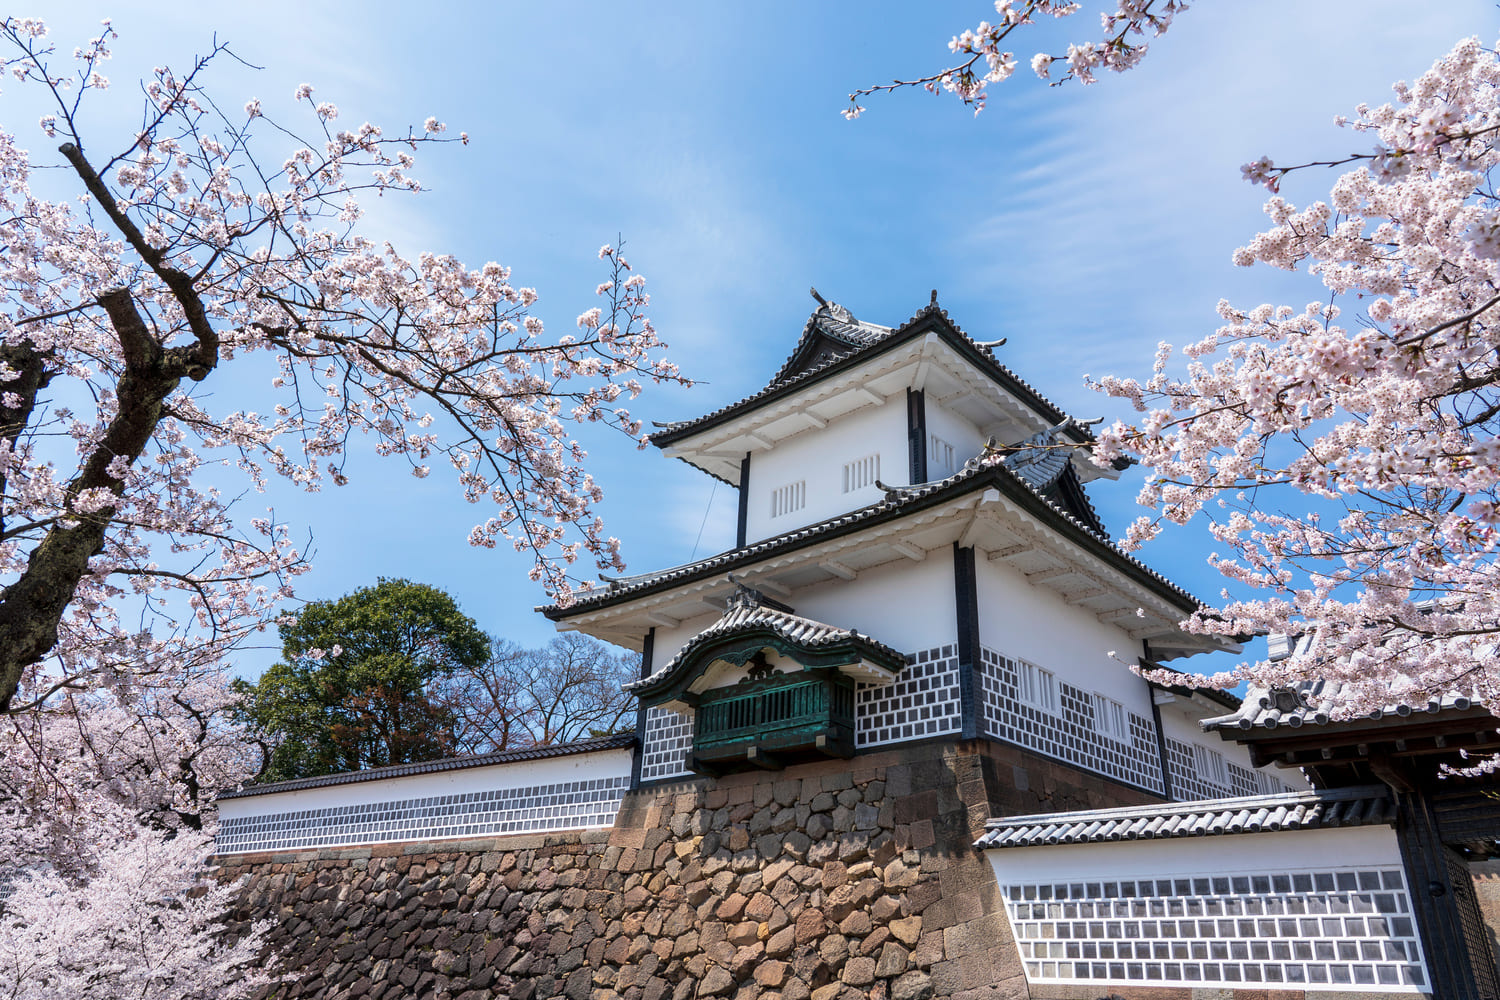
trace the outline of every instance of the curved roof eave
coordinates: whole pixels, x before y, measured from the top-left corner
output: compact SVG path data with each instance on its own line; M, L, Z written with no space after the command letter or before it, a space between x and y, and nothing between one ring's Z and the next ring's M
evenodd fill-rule
M1056 529L1058 534L1109 564L1129 578L1189 615L1207 605L1131 556L1037 492L1018 475L998 463L960 472L945 480L894 491L894 496L864 508L686 565L635 578L604 591L581 596L566 607L555 604L534 608L553 621L562 621L576 615L621 604L759 562L770 556L887 522L990 486L996 487L1038 519Z
M897 651L857 632L824 626L833 636L827 639L803 642L766 622L754 621L745 625L720 631L707 630L691 640L657 673L625 686L646 705L685 689L700 672L699 668L713 662L717 653L729 646L739 646L763 640L765 644L790 647L789 656L805 666L839 666L835 663L818 664L818 660L835 660L843 653L843 661L869 660L894 674L904 666L904 658Z
M996 360L990 350L977 344L950 319L946 311L930 303L894 331L868 345L781 382L774 380L762 390L701 417L676 423L647 437L650 442L662 449L731 420L759 405L787 396L854 367L887 351L895 349L928 332L936 332L953 348L1007 391L1029 405L1053 424L1061 422L1069 416L1008 368ZM1078 445L1089 444L1095 439L1087 429L1075 424L1067 432ZM1130 463L1117 461L1114 466L1123 470Z

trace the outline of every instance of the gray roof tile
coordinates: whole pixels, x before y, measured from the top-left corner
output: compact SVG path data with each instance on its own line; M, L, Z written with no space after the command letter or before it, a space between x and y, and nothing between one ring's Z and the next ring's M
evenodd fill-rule
M836 627L759 603L748 596L755 593L748 588L741 587L731 599L725 615L698 633L658 670L646 678L626 683L625 689L630 690L653 685L674 672L683 661L706 643L741 632L766 629L804 648L814 648L854 640L897 663L904 659L901 653L855 630Z
M1395 810L1385 786L1366 786L1235 798L992 819L975 846L987 849L1205 836L1389 824L1394 822Z
M1109 558L1145 576L1154 588L1188 608L1203 606L1198 599L1113 544L1106 535L1051 500L1002 463L972 463L946 479L914 486L889 488L883 501L698 561L649 574L607 579L608 587L578 594L569 606L545 605L535 608L554 620L624 602L647 592L698 579L754 563L774 553L796 549L816 541L896 517L951 496L962 496L986 481L999 485L1014 485L1041 502L1055 519L1082 531L1105 549Z
M439 759L427 762L391 766L262 784L249 783L219 793L218 799L226 799L369 781L500 764L537 760L602 751L624 749L634 745L635 733L621 733L587 740L461 757Z
M765 398L815 380L830 370L868 352L880 350L887 342L899 340L930 318L937 321L937 328L949 331L989 375L1025 399L1046 419L1056 422L1066 419L1066 414L1028 383L995 359L991 349L976 342L960 329L933 300L899 327L891 329L857 321L848 322L826 315L826 306L820 306L806 324L797 348L767 386L748 396L697 418L664 424L660 430L647 437L661 448L701 428L714 424L733 413L748 409ZM808 369L797 371L794 364L804 343L815 332L821 332L849 346L847 350L839 350ZM1078 426L1082 441L1092 441L1092 435L1086 428Z
M1408 716L1416 712L1436 713L1448 710L1463 711L1475 706L1468 696L1451 694L1414 705L1394 701L1375 711L1340 719L1338 709L1344 686L1342 682L1320 680L1284 688L1250 688L1237 712L1205 720L1201 724L1206 731L1273 729L1283 726L1293 728L1309 725L1319 726L1339 721L1375 720L1391 716Z

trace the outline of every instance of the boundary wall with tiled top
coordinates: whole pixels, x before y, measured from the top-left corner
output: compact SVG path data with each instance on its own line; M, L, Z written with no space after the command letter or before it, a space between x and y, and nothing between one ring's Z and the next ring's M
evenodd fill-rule
M422 997L599 1000L686 1000L694 996L758 1000L990 1000L1044 996L1093 999L1108 992L1135 1000L1196 1000L1196 992L1184 988L1028 985L1003 894L983 853L971 846L990 816L1101 808L1153 802L1143 791L993 740L913 743L843 761L649 786L626 794L609 829L221 855L223 877L247 879L239 919L272 918L271 940L286 955L281 997L346 1000ZM1265 990L1214 992L1215 999L1304 1000L1318 993Z

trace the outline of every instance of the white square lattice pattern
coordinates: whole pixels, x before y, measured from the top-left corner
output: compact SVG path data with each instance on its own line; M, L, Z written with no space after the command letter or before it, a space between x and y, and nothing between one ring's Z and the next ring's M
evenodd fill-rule
M956 646L948 645L906 655L906 665L893 683L881 686L860 685L856 699L856 746L860 748L957 732L962 727Z
M1209 770L1198 765L1193 745L1168 737L1165 741L1167 762L1170 774L1173 799L1183 801L1268 794L1291 790L1289 786L1267 773L1251 770L1228 760L1223 779L1218 781Z
M647 709L642 754L641 781L652 781L681 776L693 776L687 765L693 742L693 715L653 706Z
M578 829L612 825L630 778L627 774L605 778L522 787L229 818L222 821L216 841L218 853L252 852L352 844L365 844Z
M1012 885L1003 886L1010 922L1030 982L1213 987L1272 986L1279 989L1415 992L1425 988L1426 977L1408 894L1399 868L1351 871L1294 871L1283 874Z
M1058 712L1046 712L1021 699L1020 682L1022 663L982 646L979 694L983 733L1158 793L1164 792L1154 721L1127 711L1129 738L1123 741L1104 737L1095 716L1096 702L1094 694L1062 681L1056 683Z

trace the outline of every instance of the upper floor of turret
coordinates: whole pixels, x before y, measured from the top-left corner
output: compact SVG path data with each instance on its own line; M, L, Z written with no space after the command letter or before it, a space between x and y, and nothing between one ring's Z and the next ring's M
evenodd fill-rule
M848 309L813 293L818 303L790 356L762 391L700 418L665 425L650 438L666 455L678 458L736 487L740 492L737 543L740 547L880 502L886 489L943 480L975 461L1002 461L1079 520L1102 531L1081 484L1100 476L1115 477L1117 469L1099 469L1084 455L1093 439L1083 422L1072 419L994 358L1003 341L977 343L957 327L933 300L904 324L894 328L857 320Z

